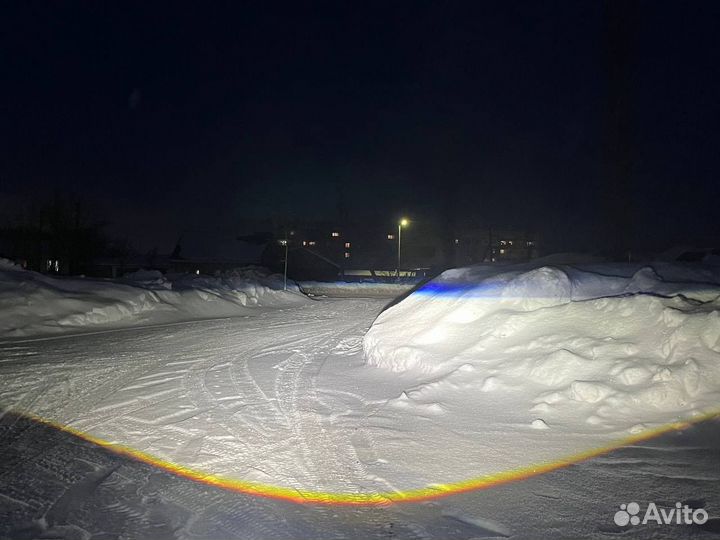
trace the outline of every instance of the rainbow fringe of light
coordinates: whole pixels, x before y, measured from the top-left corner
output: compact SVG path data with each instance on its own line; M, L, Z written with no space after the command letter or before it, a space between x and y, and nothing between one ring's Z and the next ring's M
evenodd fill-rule
M232 491L267 498L282 500L300 504L355 506L382 506L400 503L422 502L476 490L484 489L520 480L551 471L610 452L620 447L651 439L670 432L685 429L696 423L720 417L720 410L685 421L671 423L616 441L609 445L561 458L555 461L532 465L458 482L443 484L435 484L422 488L403 491L380 493L334 493L290 488L221 477L170 462L129 447L109 442L71 427L59 424L30 413L10 411L100 446L112 452L153 466L194 481Z

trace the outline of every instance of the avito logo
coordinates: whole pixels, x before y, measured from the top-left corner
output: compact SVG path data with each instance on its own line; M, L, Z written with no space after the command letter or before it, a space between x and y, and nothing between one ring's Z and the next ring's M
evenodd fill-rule
M641 509L640 505L635 502L626 503L620 504L620 510L615 513L614 518L614 522L619 526L635 525L651 523L653 522L661 525L687 525L696 524L701 525L707 522L709 516L706 510L702 508L694 509L677 501L674 507L670 508L658 507L655 502L650 502L647 507L642 518L640 517Z

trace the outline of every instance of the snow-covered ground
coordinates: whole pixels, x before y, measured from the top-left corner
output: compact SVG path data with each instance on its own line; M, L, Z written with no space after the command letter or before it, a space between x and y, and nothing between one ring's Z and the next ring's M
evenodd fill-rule
M505 479L509 472L524 474L551 468L567 459L613 445L671 423L701 417L720 408L720 326L718 314L719 277L714 268L660 265L654 268L598 265L583 267L479 267L448 272L384 311L388 299L333 299L285 301L287 293L276 291L282 301L234 317L37 340L12 340L0 345L1 406L32 414L192 470L310 500L329 494L370 500L421 498ZM164 281L154 285L110 285L110 291L159 290ZM32 276L30 291L49 278ZM43 324L28 319L22 328L43 328ZM5 303L13 299L6 286ZM57 292L60 304L67 292Z
M417 284L414 282L390 283L376 282L326 282L304 281L298 283L299 288L308 295L315 296L350 297L388 297L399 296L411 290Z
M303 504L239 493L197 482L111 452L69 434L8 413L0 419L0 538L107 538L217 540L257 540L340 539L465 540L486 538L541 539L601 539L634 538L671 540L716 538L720 531L720 493L717 488L720 454L720 421L711 421L640 444L620 448L609 454L523 480L421 503L365 507ZM618 526L613 519L621 505L635 501L645 510L651 500L665 510L674 508L676 500L707 511L711 519L700 525L658 525Z
M0 337L19 337L45 335L152 324L159 324L197 319L236 316L255 312L255 307L271 307L293 305L307 301L293 282L285 292L282 276L270 274L259 268L248 268L231 271L213 277L188 274L167 277L156 271L141 271L129 274L120 280L54 277L24 270L4 259L0 259Z

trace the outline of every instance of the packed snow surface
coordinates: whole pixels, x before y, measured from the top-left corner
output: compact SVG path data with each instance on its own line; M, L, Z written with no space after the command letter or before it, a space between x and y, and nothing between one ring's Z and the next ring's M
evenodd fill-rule
M415 285L415 283L395 283L373 282L326 282L304 281L297 283L301 290L307 294L314 296L355 297L386 297L398 296L411 290Z
M304 491L384 494L451 484L514 470L531 468L613 444L671 422L696 418L720 408L720 275L716 267L671 265L641 266L598 264L571 266L476 267L449 271L388 306L389 299L329 299L276 304L245 316L48 339L0 342L0 406L34 414L204 473ZM140 275L130 290L162 291L166 285L159 275ZM19 288L45 290L47 278L35 275ZM28 316L23 327L38 327L46 319ZM12 305L14 296L4 287L3 303ZM77 293L60 292L54 303Z

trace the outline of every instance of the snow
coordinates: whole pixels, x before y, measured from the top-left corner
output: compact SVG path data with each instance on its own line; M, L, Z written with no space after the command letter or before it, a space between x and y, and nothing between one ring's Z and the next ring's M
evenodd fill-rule
M272 275L256 267L228 271L214 276L202 276L186 274L167 277L157 271L142 270L128 274L119 280L55 277L25 270L2 258L0 262L0 337L25 337L141 325L166 323L197 319L245 315L257 307L274 307L292 305L308 301L293 282L288 291L284 291L282 276Z
M718 422L708 422L641 444L618 449L610 454L527 479L421 503L362 508L345 506L307 505L235 492L193 481L121 455L108 453L101 447L23 417L7 414L0 421L4 436L0 441L4 458L0 465L0 537L5 538L102 538L279 539L424 539L457 540L505 537L516 539L569 538L655 538L692 539L716 536L720 494L716 487L720 445ZM631 529L615 525L613 518L621 503L636 501L644 505L649 499L672 509L676 500L706 509L711 518L705 526L662 526L650 524Z
M538 472L686 420L717 411L720 400L720 274L716 267L663 264L649 266L596 263L572 266L482 266L448 271L397 302L376 298L327 298L312 300L278 290L278 278L245 272L214 277L164 276L146 272L125 277L123 282L52 278L5 268L1 271L4 335L65 329L56 320L77 315L77 327L90 322L93 309L105 314L125 305L127 324L166 308L174 316L232 312L237 316L38 340L0 342L0 405L73 428L96 440L117 444L211 477L263 486L302 499L317 500L318 494L351 494L389 499L428 496L492 482L509 474ZM126 308L144 295L150 308ZM7 311L26 318L10 325Z
M639 266L606 264L583 266L505 267L501 272L486 266L449 270L381 314L363 340L368 364L395 373L411 374L423 382L390 403L397 410L444 414L462 406L477 414L454 416L455 428L468 432L499 419L514 426L515 434L506 434L494 448L506 457L522 452L534 462L549 458L542 449L528 449L513 445L515 436L530 428L546 433L537 442L543 445L557 445L561 439L564 454L580 453L671 422L691 420L720 410L720 272L718 268L687 267L679 265Z
M301 290L309 295L318 296L349 297L389 297L398 296L411 290L415 285L415 283L391 283L366 281L360 282L329 282L303 281L298 283Z

